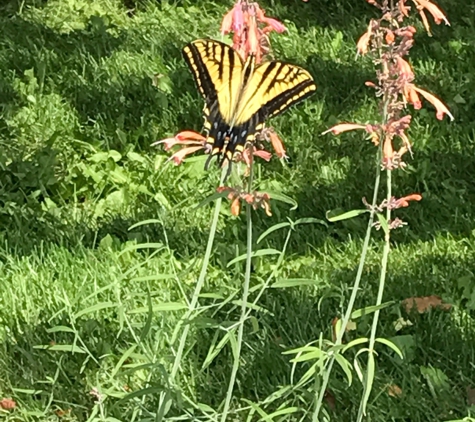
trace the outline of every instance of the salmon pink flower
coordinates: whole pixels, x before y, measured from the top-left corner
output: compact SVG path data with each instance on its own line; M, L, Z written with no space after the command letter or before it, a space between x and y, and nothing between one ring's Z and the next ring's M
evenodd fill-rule
M234 8L227 12L222 21L220 31L222 35L225 35L232 31L233 24L234 12Z
M393 31L389 30L386 33L385 39L387 44L390 45L392 45L394 43L395 39L395 35Z
M423 197L419 194L414 193L416 194L411 194L401 198L391 198L394 199L394 203L391 209L395 209L403 207L408 207L410 201L420 201Z
M259 157L268 162L271 160L272 154L269 152L262 149L258 150L259 149L255 149L252 154L258 157Z
M398 8L401 15L405 17L409 17L409 13L410 7L405 4L407 0L399 0L398 3Z
M448 20L444 14L440 9L440 8L431 2L427 0L413 0L419 12L423 11L423 9L427 10L433 17L436 24L440 24L440 23L444 22L445 24L450 26L450 24Z
M241 208L240 198L238 197L237 197L233 199L231 205L231 214L235 216L237 216L240 214Z
M416 110L418 110L422 108L422 104L420 100L419 96L417 92L414 88L416 88L414 84L407 83L409 84L404 85L403 92L404 99L410 104L412 104Z
M284 158L288 158L284 145L282 141L276 132L273 128L266 128L261 131L260 137L271 143L272 146L277 157L281 159Z
M414 80L415 76L413 72L410 64L405 60L401 57L399 56L396 58L399 75L407 82L411 82Z
M343 123L334 126L327 130L322 133L322 135L324 135L330 132L331 132L335 135L338 135L344 132L345 132L353 130L362 129L366 130L368 128L364 125L351 123Z
M204 148L202 147L204 146L196 146L192 147L186 147L181 149L170 157L168 161L173 160L176 165L180 165L183 161L186 156L194 153Z
M268 34L273 31L280 33L284 32L286 28L282 23L273 18L266 17L264 10L260 8L257 2L252 2L245 0L237 0L232 10L227 13L224 17L221 26L221 33L224 35L233 32L233 47L245 61L250 53L256 55L256 63L260 63L264 55L268 53L269 49L269 39Z
M196 132L192 131L182 131L176 135L172 138L167 138L153 143L152 146L158 145L163 143L165 146L165 151L169 151L173 147L177 145L185 146L171 156L169 159L174 161L176 165L181 164L186 156L193 153L203 149L207 151L208 147L206 143L206 138L202 135Z
M369 49L369 45L373 31L373 26L374 22L375 21L371 20L368 26L367 30L360 38L357 43L357 50L359 54L363 55L367 54Z
M264 22L275 31L278 33L282 33L286 31L287 29L281 22L275 19L271 18L264 17L262 20Z
M443 120L445 114L452 120L454 120L453 116L443 102L436 97L432 94L413 85L413 90L420 94L435 107L437 112L436 116L438 120Z

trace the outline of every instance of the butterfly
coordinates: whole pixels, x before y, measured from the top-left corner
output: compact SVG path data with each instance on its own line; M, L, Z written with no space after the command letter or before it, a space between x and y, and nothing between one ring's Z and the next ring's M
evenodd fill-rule
M183 49L183 55L193 75L199 91L205 100L204 113L205 120L204 127L207 139L206 143L212 146L206 165L207 169L212 158L218 155L218 164L229 163L228 175L234 156L243 151L247 143L251 143L256 139L256 134L262 130L266 120L281 113L291 106L314 93L316 86L310 73L304 69L294 65L278 61L267 61L256 65L254 56L250 54L246 61L231 47L224 43L209 39L198 39L186 45Z

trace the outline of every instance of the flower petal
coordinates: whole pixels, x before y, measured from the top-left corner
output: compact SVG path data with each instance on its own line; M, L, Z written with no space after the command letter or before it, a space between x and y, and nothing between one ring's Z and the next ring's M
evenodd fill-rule
M415 76L413 72L410 64L400 56L397 56L396 61L397 59L397 65L399 72L400 75L407 81L411 82L414 78Z
M337 135L344 132L359 129L363 129L367 130L365 125L350 123L343 123L334 126L331 128L323 132L322 135L332 132L335 135Z
M223 35L228 34L232 29L233 22L234 8L227 12L222 21L220 31Z
M279 33L282 33L286 31L287 29L281 22L275 19L266 17L262 20L266 23L274 30Z
M436 115L437 119L442 120L446 114L451 120L455 120L453 116L443 102L436 97L432 94L413 85L413 89L419 93L436 108L437 113Z
M278 158L288 158L283 142L274 130L269 130L267 133L268 137L276 154Z
M427 0L416 0L417 3L428 11L433 17L436 24L440 24L444 20L445 24L450 26L450 24L448 20L444 14L440 9L440 8L431 2Z
M237 216L240 214L241 206L240 199L241 198L237 197L232 201L231 206L231 214L235 216Z
M253 155L257 156L263 159L268 162L271 160L272 155L270 152L263 150L254 150L253 153Z
M206 139L204 136L199 133L194 131L190 131L186 130L186 131L179 132L175 137L177 139L181 141L184 140L192 140L203 141L203 143Z
M408 207L410 201L420 201L423 197L419 194L412 194L401 198L397 199L394 205L394 209L400 208L403 207Z
M203 146L193 146L191 147L186 147L181 149L172 155L168 160L168 161L173 160L175 163L177 165L181 164L186 156L195 152L201 149L203 149Z

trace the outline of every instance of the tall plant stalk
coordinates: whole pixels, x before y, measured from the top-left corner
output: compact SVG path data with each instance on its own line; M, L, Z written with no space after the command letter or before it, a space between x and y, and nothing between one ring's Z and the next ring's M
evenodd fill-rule
M336 125L327 131L336 135L351 130L366 130L373 142L378 146L378 168L372 204L366 204L371 213L358 270L349 304L334 346L339 347L352 311L357 292L354 287L359 285L371 233L372 226L377 225L385 231L378 291L368 348L360 350L357 355L364 351L368 352L368 362L363 381L364 388L362 399L359 406L357 422L361 422L364 416L372 387L375 371L374 349L381 305L384 292L390 248L390 231L405 225L403 221L397 218L391 221L391 211L401 207L407 207L410 201L418 201L423 198L420 194L412 194L399 198L392 197L391 179L392 171L405 166L402 158L404 154L411 151L411 143L407 135L412 116L402 114L407 104L412 104L417 109L422 107L420 96L432 103L437 111L437 117L442 120L445 114L453 119L448 109L437 97L418 87L413 83L415 76L411 67L404 57L408 55L414 41L413 37L416 30L413 26L403 25L411 10L416 10L421 15L425 28L430 32L426 11L432 15L436 23L448 22L445 16L436 5L429 0L365 0L381 11L381 18L371 20L366 31L360 38L357 44L358 53L362 55L371 54L376 71L377 83L367 82L366 85L375 89L377 97L381 98L380 105L381 123L373 125L369 124L344 123ZM320 387L313 417L313 422L317 422L336 353L340 353L338 348L331 351L332 355L324 369L323 382ZM381 204L377 204L377 191L381 170L386 170L386 198ZM407 3L413 3L416 7L412 9ZM374 217L378 213L378 221L374 223Z
M243 288L241 308L241 315L239 321L236 344L233 348L233 364L223 410L221 417L221 422L226 422L229 409L232 398L237 374L240 364L240 358L242 347L244 331L244 327L247 316L247 311L249 290L251 274L253 237L252 216L252 204L246 204L247 241L246 242L246 253L245 276ZM250 155L249 174L247 186L247 191L252 193L253 177L253 165L252 146L249 146L251 153Z
M221 207L222 199L220 196L215 202L215 204L206 248L198 280L193 293L189 308L176 327L175 331L177 334L185 322L186 323L180 338L178 348L176 352L172 369L168 378L173 389L175 385L175 379L181 364L186 343L190 329L189 319L193 314L196 311L200 294L205 282L213 246ZM161 421L166 412L170 398L168 392L162 392L160 395L159 405L156 417L156 422ZM219 185L221 187L226 174L226 170L222 169Z
M359 288L365 263L374 222L375 210L377 204L381 175L380 159L381 153L379 148L376 163L376 174L371 208L359 263L355 280L352 289L348 304L342 323L341 327L337 334L335 346L341 345L344 333L351 317ZM322 381L319 387L316 391L316 401L313 415L312 422L318 422L321 409L332 370L335 360L335 353L329 359L323 371Z
M377 308L374 314L373 319L368 350L368 359L366 376L366 380L364 385L363 398L360 403L357 420L357 422L361 422L366 412L366 406L373 383L373 374L370 374L369 369L374 358L374 349L379 319L380 310ZM386 278L388 261L390 250L390 231L389 228L385 234L385 240L381 263L381 267L378 291L376 302L376 307L382 304ZM389 202L392 196L392 192L391 179L392 171L388 169L386 172L386 180L387 184L386 188L387 192L386 199ZM391 207L386 207L386 221L391 222Z

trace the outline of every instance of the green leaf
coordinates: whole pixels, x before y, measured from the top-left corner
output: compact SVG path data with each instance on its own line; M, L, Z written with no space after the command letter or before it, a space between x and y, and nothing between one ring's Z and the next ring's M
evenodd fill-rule
M310 217L308 218L303 218L296 220L293 224L294 226L302 224L321 224L327 227L328 227L328 224L323 220Z
M117 306L117 304L112 302L101 302L82 310L78 312L74 315L74 319L80 318L82 316L101 310L109 308L112 308Z
M227 332L223 337L217 344L218 336L219 338L220 331L215 331L215 333L209 349L207 356L203 362L201 370L203 370L207 368L230 340L231 331Z
M351 341L343 347L342 352L343 353L353 347L361 344L366 343L369 341L368 338L359 338Z
M316 280L312 279L300 278L296 278L294 279L282 279L277 281L270 286L272 288L282 288L295 287L307 285L312 285L314 286L320 284L320 282Z
M152 307L153 312L164 312L175 311L179 310L188 309L188 307L186 304L178 302L164 302L156 304ZM130 311L128 312L131 314L137 314L149 312L149 306L143 306Z
M388 223L385 216L383 214L379 213L377 213L377 216L382 229L386 235L386 236L389 235L389 228Z
M206 198L193 208L196 209L200 208L202 207L209 203L214 201L220 198L226 197L227 196L229 192L227 191L223 191L225 192L216 192Z
M151 292L147 291L147 302L148 308L147 319L143 329L140 336L140 340L142 343L147 336L151 328L152 321L153 315L153 307L151 298L150 293Z
M76 345L72 344L56 344L54 345L41 345L33 346L33 348L37 349L41 349L53 351L70 352L75 353L82 354L86 353L86 351L80 347Z
M345 373L347 377L348 381L348 386L351 386L352 382L352 366L349 361L345 358L339 353L334 354L336 362L340 365L340 366Z
M47 332L47 333L66 332L72 333L76 333L76 331L70 327L64 326L56 326L46 330Z
M275 249L269 248L267 249L263 249L256 251L252 252L251 257L253 258L261 256L265 256L272 255L280 254L281 252ZM244 254L237 257L230 261L227 265L227 267L229 267L236 263L244 260L247 258L247 254Z
M315 347L316 350L311 351L307 353L304 353L290 360L294 363L305 362L311 360L319 359L322 357L323 353L320 349L316 348Z
M368 359L368 364L365 379L364 391L361 404L362 412L363 410L363 415L366 415L366 409L369 398L372 388L374 380L375 372L375 363L374 354L371 352L369 352Z
M288 227L292 224L288 222L283 222L274 225L268 229L258 238L257 243L259 243L266 237L273 232L280 229L286 227Z
M16 393L31 395L35 395L40 394L44 391L42 390L24 389L16 388L12 388L12 391Z
M272 413L266 416L261 418L260 421L268 421L273 422L275 417L294 413L300 410L298 407L289 407L282 409Z
M141 226L151 224L158 224L162 225L163 224L161 220L155 219L147 219L134 224L128 228L128 231L130 231Z
M403 355L401 350L400 350L398 346L389 340L384 338L376 338L375 341L381 343L385 345L391 349L402 359L403 359Z
M270 191L266 190L266 192L270 197L273 200L275 200L286 203L292 206L291 210L295 210L298 206L298 203L292 198L282 193L278 192Z
M215 410L208 405L203 403L197 403L196 405L202 412L206 413L210 413L215 414L216 412Z
M360 215L368 212L368 210L366 209L356 209L358 210L353 210L340 214L337 213L340 211L327 211L326 216L327 219L331 222L341 221L344 220L353 218Z
M135 277L129 280L132 283L148 281L155 281L171 279L177 277L173 274L155 274L157 275L153 275L145 276Z
M396 303L396 301L389 301L382 304L375 306L377 305L370 306L353 311L351 315L351 319L354 320L359 318L365 315L368 315L375 312L375 311L383 309Z
M249 303L246 304L248 309L253 309L253 310L267 314L273 315L271 312L264 308L258 305L251 303L247 302ZM242 306L242 302L243 303L241 299L236 299L238 300L234 300L230 303L232 303L240 307Z
M109 378L109 381L113 382L113 379L120 369L125 361L128 359L135 350L138 344L134 344L124 353L112 371Z

